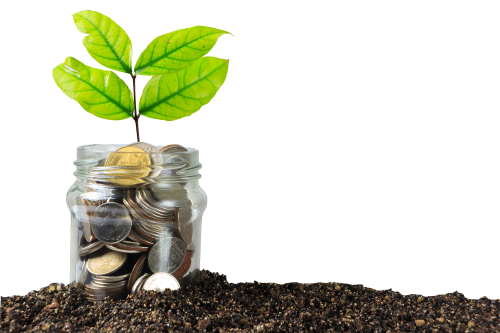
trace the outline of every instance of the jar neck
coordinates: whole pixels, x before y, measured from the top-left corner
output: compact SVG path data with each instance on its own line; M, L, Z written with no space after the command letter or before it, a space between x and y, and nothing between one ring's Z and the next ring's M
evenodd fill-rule
M145 186L149 185L154 186L171 186L179 183L185 186L197 186L198 180L202 176L198 173L202 166L199 162L198 155L198 150L189 148L185 151L171 153L155 152L148 153L144 152L130 152L116 151L127 145L90 145L78 147L77 152L77 159L74 163L76 170L74 174L78 181L94 183L98 186L125 187Z

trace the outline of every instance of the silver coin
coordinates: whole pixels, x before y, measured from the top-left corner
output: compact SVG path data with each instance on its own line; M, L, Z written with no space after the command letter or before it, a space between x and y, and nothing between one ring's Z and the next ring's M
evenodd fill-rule
M162 291L166 289L175 290L179 289L180 285L176 278L170 274L162 272L158 272L149 277L145 283L143 287L144 290Z
M147 274L147 277L142 280L138 287L137 291L139 291L143 290L143 287L145 283L150 276L150 274Z
M191 203L191 201L188 205L178 208L176 212L177 214L176 218L176 222L180 224L187 224L191 222L194 220L193 215L193 211Z
M143 209L143 213L149 217L160 220L167 219L171 219L173 215L173 210L169 210L167 211L154 205L153 205L146 200L141 196L140 191L139 190L138 193L136 197L136 202L139 207Z
M93 199L95 200L97 197L100 201L104 201L103 203L110 200L120 200L124 195L124 190L122 189L106 185L95 185L91 187L92 191L82 194L86 200Z
M128 273L128 274L117 276L113 276L97 275L93 275L92 279L95 281L102 282L117 282L126 280L130 277L131 273Z
M175 236L175 231L173 223L169 222L162 225L163 226L150 225L146 223L137 224L136 227L139 231L143 232L146 236L148 236L156 241L158 241L160 238L173 237Z
M165 207L159 204L151 190L152 189L142 188L144 189L139 189L136 193L136 198L141 200L139 201L144 202L150 206L154 207L157 210L166 215L170 215L172 214L174 209ZM172 187L173 190L177 187Z
M191 161L191 157L187 149L179 145L169 145L159 150L162 154L163 158L163 169L161 173L161 177L175 177L179 176L183 169L185 169L190 166ZM153 187L162 187L166 184L153 184ZM185 185L185 183L180 183L181 185Z
M170 209L183 207L192 205L191 201L188 197L188 194L186 189L179 185L167 188L157 188L153 187L152 189L154 197L157 203L156 205L162 208Z
M137 242L133 242L123 241L122 242L111 245L108 245L116 248L118 248L126 250L135 251L145 252L149 251L149 246L145 246L142 244Z
M133 227L135 228L134 231L138 234L144 238L151 240L155 243L158 241L160 236L155 232L146 228L145 225L147 224L143 223L139 223Z
M135 202L138 207L142 209L142 212L145 217L154 219L159 220L171 219L173 217L174 209L167 208L160 206L154 198L152 194L149 190L137 190L135 197Z
M128 198L124 198L123 203L126 207L134 219L141 221L145 220L145 218L141 216L131 204L130 202L129 204L129 200Z
M155 242L145 238L138 234L133 230L132 229L128 237L128 238L134 241L136 241L140 242L145 245L151 246L155 244Z
M113 282L101 282L93 280L91 281L91 285L96 287L99 288L116 288L125 287L127 283L127 281Z
M96 237L98 239L105 243L110 244L117 243L125 239L129 234L132 227L132 220L126 207L118 203L111 202L100 205L95 211L91 220L91 225L92 231Z
M192 221L191 222L192 216L192 210L190 206L189 206L179 208L175 215L174 221L177 222L177 226L182 240L187 244L191 242L193 234L194 229Z
M146 273L145 274L138 278L135 282L131 290L131 293L134 294L142 290L142 287L150 275L151 274Z
M125 240L119 243L125 245L130 246L142 246L142 244L138 242L131 241L127 241Z
M158 176L161 172L161 168L156 168L154 167L163 163L163 159L161 154L158 149L154 146L150 144L142 142L132 144L128 146L130 147L131 146L139 148L143 150L147 153L149 153L149 155L151 159L151 164L150 169L151 167L153 171L150 173L149 177L154 177Z
M157 237L163 238L168 237L174 237L175 233L175 230L173 221L170 221L160 226L156 225L152 225L146 224L143 225L144 229L153 234Z
M179 173L189 165L188 161L184 158L179 156L175 156L163 155L164 160L161 166L161 170L160 175L162 177L177 177ZM154 184L150 187L157 188L161 188L168 187L168 185L164 183L159 182ZM164 158L168 158L167 162ZM186 183L178 183L184 185Z
M100 249L105 245L104 243L100 241L96 241L96 242L88 244L88 245L80 249L79 250L78 252L79 256L85 256L90 254Z
M139 203L135 201L137 197L133 195L133 191L128 191L126 196L123 201L125 205L129 210L133 217L139 221L146 223L160 225L164 224L166 220L173 219L173 211L169 211L168 213L154 213L149 210L149 206L142 207Z
M167 154L181 152L187 152L188 150L184 147L180 145L174 144L163 147L163 148L160 149L160 152Z
M161 176L176 176L178 171L183 168L187 167L189 164L189 154L185 153L189 151L185 147L178 145L170 145L160 149L160 151L163 156L163 161L165 162L163 170Z
M149 267L153 273L161 272L170 273L175 272L181 265L184 260L186 253L186 244L180 239L175 237L161 238L151 249L148 256L148 263Z
M117 252L126 253L134 254L137 253L142 253L145 251L134 250L130 250L119 248L109 244L105 244L105 246L109 249Z
M136 202L132 201L134 200L130 198L124 198L123 202L133 217L137 220L144 223L159 224L165 223L164 222L164 220L159 220L150 216L147 216L145 212L138 206Z

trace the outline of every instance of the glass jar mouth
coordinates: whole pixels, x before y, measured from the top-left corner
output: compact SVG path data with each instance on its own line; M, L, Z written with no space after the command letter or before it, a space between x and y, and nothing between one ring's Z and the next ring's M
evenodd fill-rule
M184 151L173 149L161 151L162 146L151 146L154 151L146 152L139 148L130 147L130 145L109 144L109 145L96 144L77 147L77 159L74 163L77 169L73 174L78 178L123 187L162 182L186 182L190 180L202 178L198 172L202 166L199 162L199 150L192 148L182 147Z
M98 154L120 153L124 153L116 150L130 146L130 144L91 144L89 145L84 145L77 147L77 152L90 152ZM197 149L186 147L182 147L188 151L184 152L175 152L175 154L191 154L194 152L198 153ZM167 146L159 145L161 146L153 146L159 150L169 146ZM139 153L142 154L150 154L149 152ZM123 152L126 153L128 152Z

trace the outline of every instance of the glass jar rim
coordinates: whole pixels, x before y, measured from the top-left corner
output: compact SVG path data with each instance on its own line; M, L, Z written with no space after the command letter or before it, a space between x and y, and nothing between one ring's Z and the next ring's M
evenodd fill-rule
M130 144L90 144L88 145L82 145L77 147L77 151L88 151L96 153L131 153L129 152L120 152L116 150L132 145ZM186 147L182 146L188 151L182 152L175 152L175 154L189 154L194 153L199 151L194 148ZM133 152L139 154L152 154L155 152ZM153 146L159 150L168 146L159 145L161 146ZM165 152L160 152L163 153Z
M187 181L202 178L198 172L202 166L199 162L199 151L193 148L183 147L188 151L177 151L171 152L159 150L166 146L154 146L158 151L151 152L121 151L116 150L130 146L134 147L134 144L93 144L91 145L82 145L77 148L77 160L73 162L77 169L74 174L79 179L83 179L103 182L116 180L119 184L121 179L126 182L130 178L135 179L140 177L140 183L161 182L171 182ZM127 155L136 156L132 159L143 162L137 164L133 163L128 165L116 164L107 165L106 161L110 158L119 160L123 157L124 161L128 159ZM150 161L151 165L145 165L144 160Z

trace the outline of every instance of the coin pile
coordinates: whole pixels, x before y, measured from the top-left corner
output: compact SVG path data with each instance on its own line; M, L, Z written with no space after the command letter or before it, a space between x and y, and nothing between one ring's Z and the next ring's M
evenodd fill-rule
M77 198L77 206L74 212L78 219L81 236L78 253L82 267L77 283L84 288L89 300L96 301L101 300L105 297L120 298L143 289L149 290L176 289L180 288L179 280L187 274L191 267L191 259L194 253L192 204L182 183L165 183L148 181L144 178L170 175L181 168L161 169L164 154L188 151L183 146L172 145L159 149L147 143L137 143L118 149L88 172L105 176L105 181L89 181L86 187L87 192L80 194ZM187 167L187 162L180 166Z

